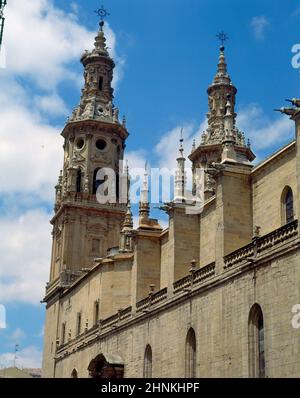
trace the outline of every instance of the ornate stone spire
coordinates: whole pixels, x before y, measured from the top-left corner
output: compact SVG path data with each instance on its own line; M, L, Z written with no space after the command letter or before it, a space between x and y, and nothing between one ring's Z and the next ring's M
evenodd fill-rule
M225 47L221 45L220 50L219 59L217 72L215 76L213 84L230 84L231 82L231 80L229 75L227 72L227 65L225 57Z
M213 144L222 143L225 136L224 125L224 118L226 111L226 105L230 102L231 111L233 126L234 128L236 116L234 108L235 108L235 98L237 90L232 83L229 75L227 71L227 66L225 56L225 47L221 45L220 49L219 60L216 74L212 84L207 91L209 98L209 111L207 115L208 119L208 127L207 132L202 135L202 144L206 145ZM241 136L240 132L236 131L237 138Z
M209 111L207 115L208 121L208 128L202 135L201 145L209 145L222 144L228 134L226 130L230 130L230 133L233 137L236 146L246 148L244 133L239 130L236 126L236 116L235 109L237 89L233 84L227 70L227 65L225 55L225 48L222 44L220 48L219 59L217 71L212 83L207 90L209 103Z
M109 54L107 50L106 43L106 39L103 30L104 23L102 20L100 24L100 29L95 39L94 48L92 52L93 55L96 55L109 57Z
M132 229L133 227L133 216L131 210L131 206L130 201L128 201L127 210L125 217L125 219L123 225L123 231L124 229L124 228L128 228Z
M174 202L181 203L185 200L185 187L186 183L185 172L185 163L186 159L183 154L184 153L184 149L183 145L184 141L183 136L183 130L181 130L179 156L177 159L177 168L175 176L175 191Z
M237 89L233 84L227 69L227 65L225 55L225 48L223 42L227 35L221 33L219 38L222 42L220 49L217 70L212 83L207 90L208 96L209 110L207 115L208 121L208 126L205 132L203 132L200 145L195 150L194 147L189 157L193 164L193 170L200 168L207 170L205 180L205 199L209 199L215 192L215 182L213 177L209 174L210 166L215 163L226 162L248 165L255 159L255 155L247 145L245 141L245 135L236 126L236 116L235 109Z
M84 86L79 106L74 109L70 122L89 119L96 120L102 120L107 122L119 124L119 110L113 106L113 99L114 99L112 86L113 72L115 65L114 61L110 56L107 48L105 35L103 29L104 25L104 21L101 21L99 31L95 39L94 47L92 51L85 51L81 58L81 62L84 67Z
M120 250L121 252L132 251L132 247L133 229L133 217L131 209L130 201L128 201L127 207L127 211L125 217L120 237Z

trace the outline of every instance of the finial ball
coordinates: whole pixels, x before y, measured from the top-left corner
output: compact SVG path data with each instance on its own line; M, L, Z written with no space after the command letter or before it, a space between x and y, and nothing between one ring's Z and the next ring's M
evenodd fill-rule
M226 47L222 45L221 47L220 45L220 51L223 52L224 52L225 48Z

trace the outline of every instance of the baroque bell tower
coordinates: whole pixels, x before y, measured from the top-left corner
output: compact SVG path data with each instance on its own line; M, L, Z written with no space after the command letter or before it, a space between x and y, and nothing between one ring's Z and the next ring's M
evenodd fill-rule
M50 280L50 284L63 274L76 276L81 270L92 266L95 258L105 257L109 249L119 245L119 238L127 208L125 203L120 203L120 180L125 177L119 167L123 160L125 145L128 134L125 124L125 118L120 124L119 117L119 110L113 104L113 90L112 85L114 62L108 52L103 28L105 23L101 21L99 31L95 39L94 49L90 52L86 50L80 59L84 69L84 83L80 103L74 110L62 133L64 140L64 163L56 188L55 214L51 222L53 226L53 242ZM115 176L114 185L116 202L99 203L96 195L99 189L106 181L106 177L100 176L103 169L112 171Z

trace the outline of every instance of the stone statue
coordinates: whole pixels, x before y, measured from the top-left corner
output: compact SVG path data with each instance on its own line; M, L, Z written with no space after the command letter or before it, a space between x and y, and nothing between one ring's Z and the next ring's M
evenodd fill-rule
M112 103L113 102L109 101L106 107L106 115L109 115L107 116L112 117L113 113L112 115Z
M114 108L113 113L113 121L116 123L120 122L119 121L119 110L118 108Z
M93 118L94 116L94 104L92 102L88 102L86 106L84 111L82 115L85 118L90 118L88 117Z

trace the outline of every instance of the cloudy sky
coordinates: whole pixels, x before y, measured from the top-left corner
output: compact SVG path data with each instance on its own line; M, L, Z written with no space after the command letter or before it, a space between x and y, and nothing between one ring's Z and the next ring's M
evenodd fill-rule
M219 0L111 0L106 4L111 14L106 30L110 51L117 64L114 82L117 105L126 116L130 136L127 147L127 156L132 165L142 165L146 157L152 166L174 166L180 128L184 127L186 153L190 151L193 138L199 143L200 134L204 127L207 108L206 90L215 73L218 55L217 31L225 30L230 38L226 50L229 71L238 91L238 124L250 139L258 161L293 139L293 125L288 119L273 112L273 108L283 106L285 98L299 96L300 88L300 61L292 62L292 47L300 42L300 1L291 0L286 4L269 0ZM79 60L81 53L92 46L98 25L97 16L92 12L101 5L96 0L29 0L9 0L5 10L6 22L0 64L0 304L5 305L7 316L6 329L0 329L0 367L9 366L13 363L15 344L19 344L17 365L27 367L41 366L44 308L40 303L49 271L51 237L49 221L52 213L55 185L63 159L61 131L67 117L78 102L82 83L82 69Z

